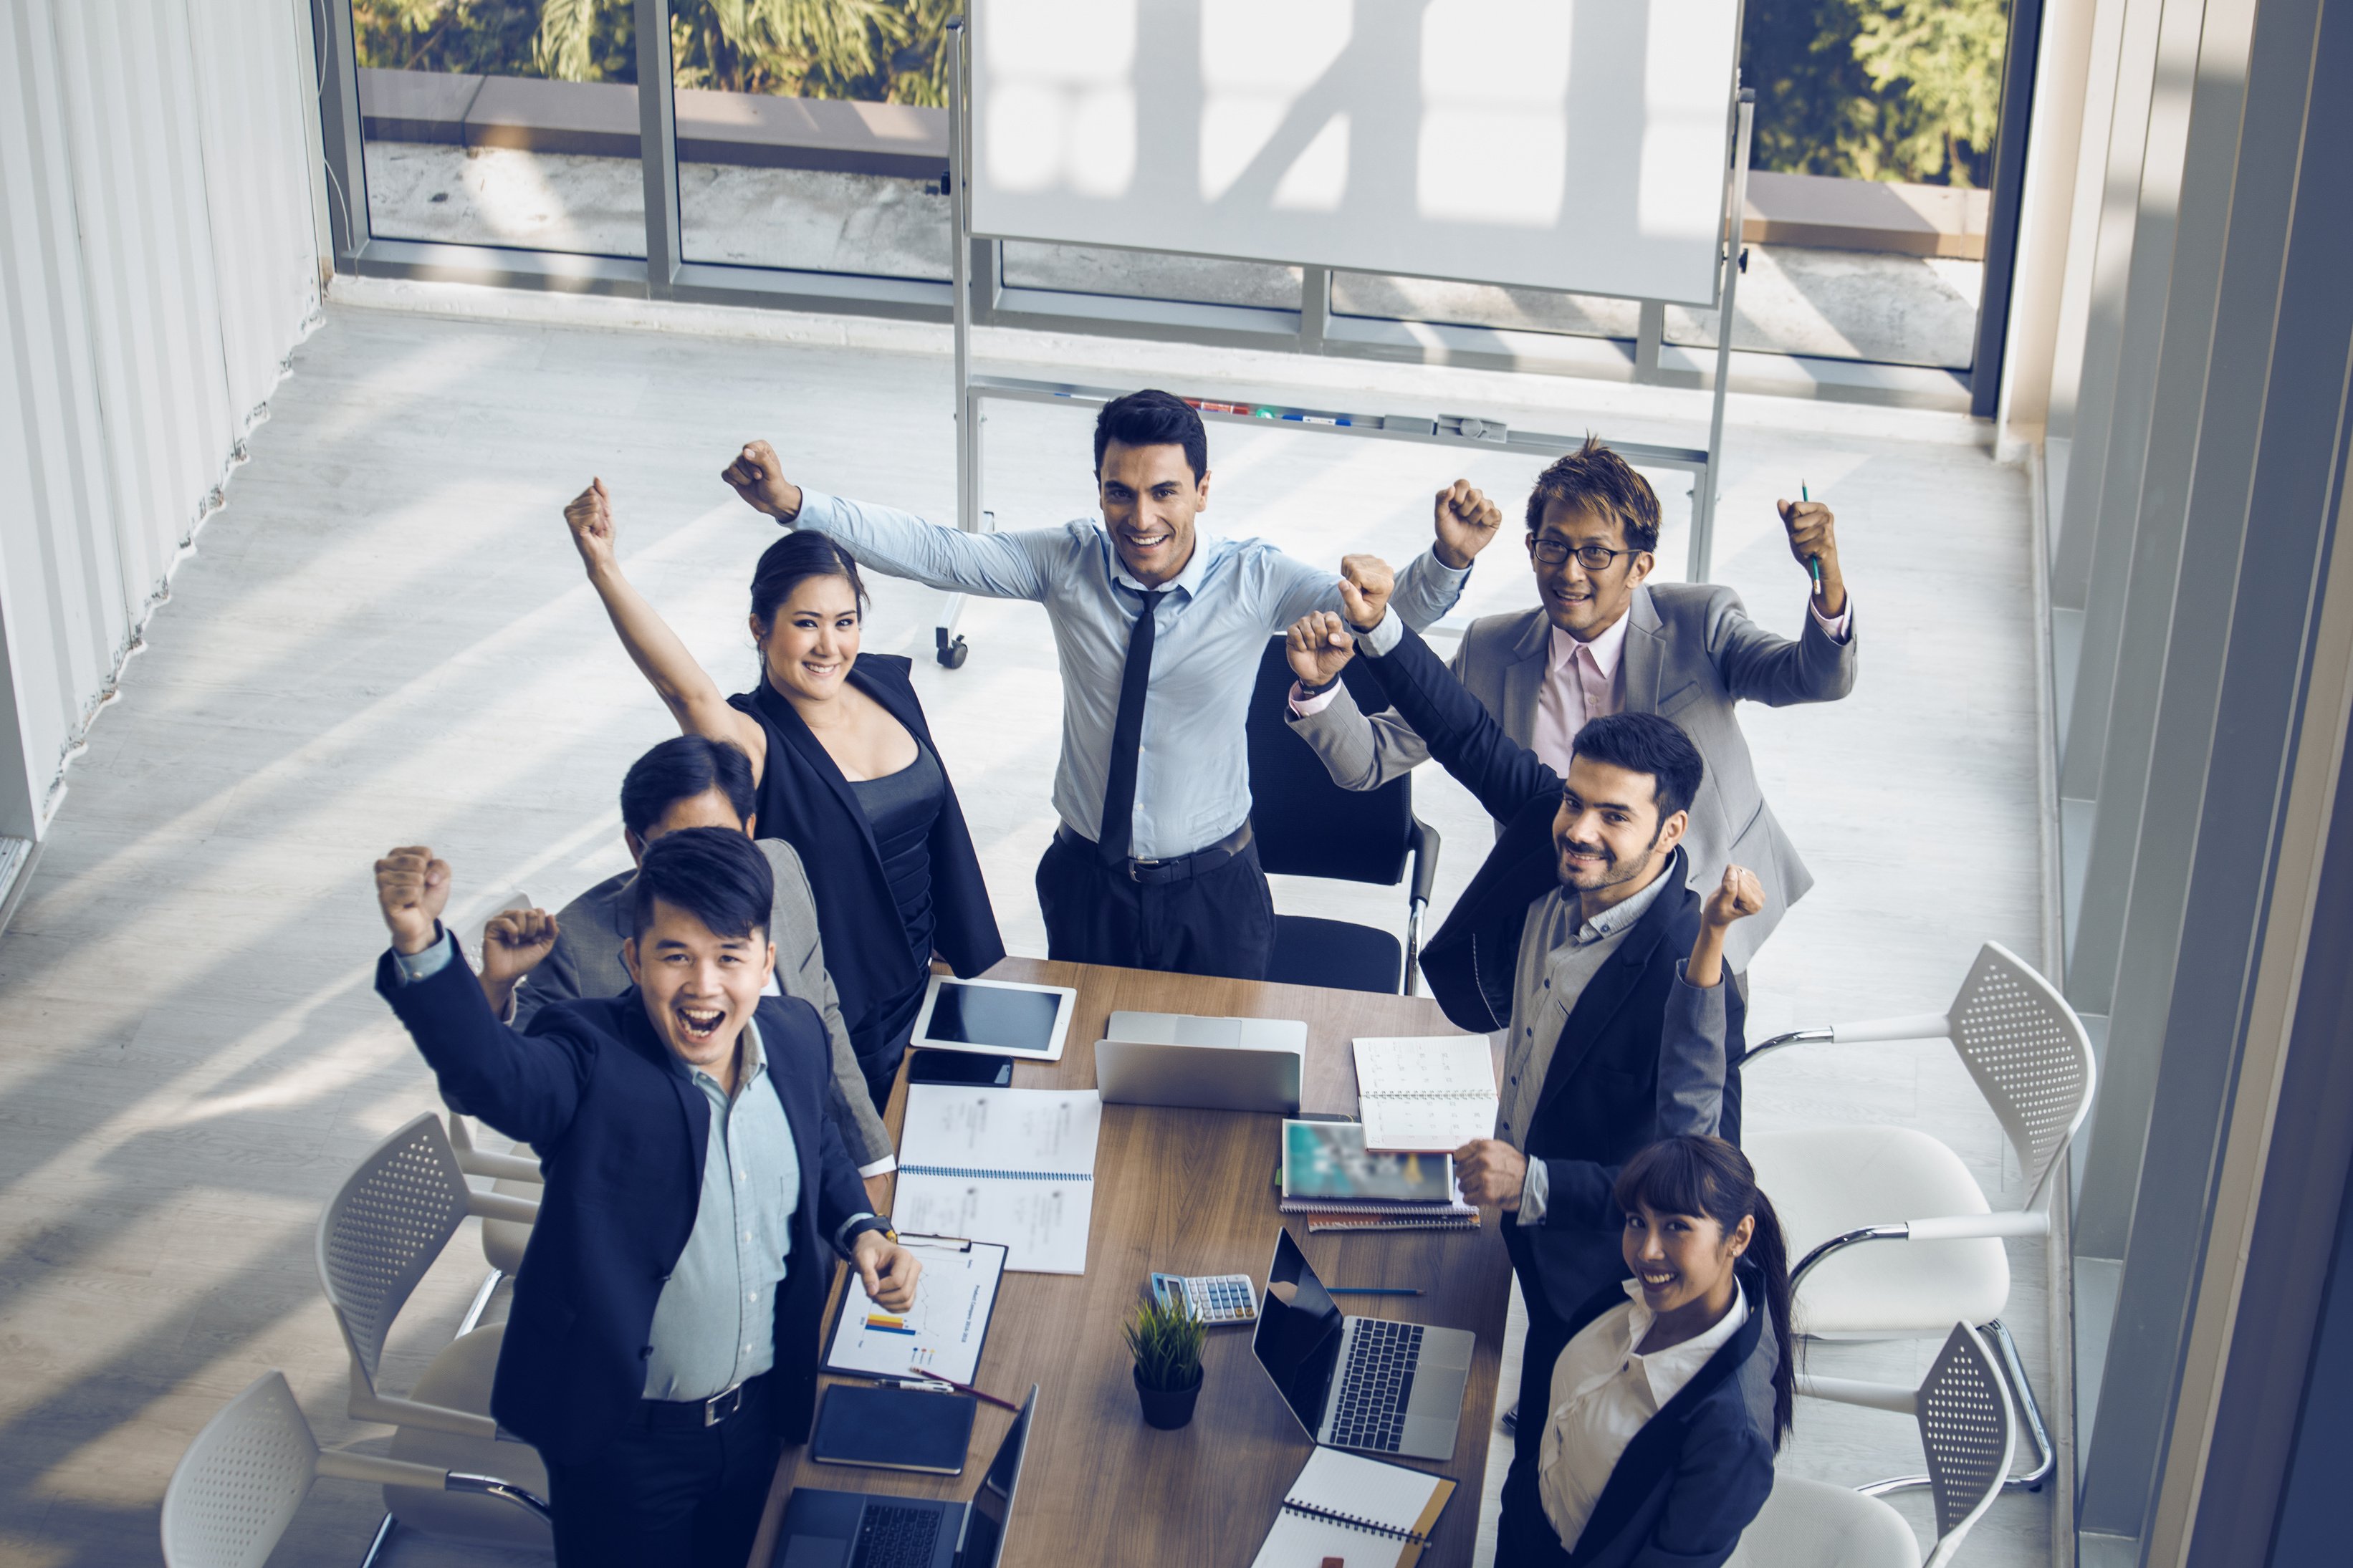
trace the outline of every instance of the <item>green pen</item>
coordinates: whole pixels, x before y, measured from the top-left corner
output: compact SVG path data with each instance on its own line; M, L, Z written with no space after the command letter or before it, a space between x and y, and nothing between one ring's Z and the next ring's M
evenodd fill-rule
M1818 597L1822 585L1822 578L1819 555L1809 555L1808 560L1812 582ZM1801 502L1810 502L1810 494L1805 484L1801 481Z

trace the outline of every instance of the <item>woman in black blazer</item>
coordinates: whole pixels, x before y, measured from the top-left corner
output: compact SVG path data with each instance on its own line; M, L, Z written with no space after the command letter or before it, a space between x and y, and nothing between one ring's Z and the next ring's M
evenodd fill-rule
M1005 955L969 831L911 681L907 658L859 653L866 595L851 557L821 533L788 533L763 553L752 583L750 626L764 674L754 691L726 697L618 567L609 496L597 480L565 510L575 546L625 647L686 732L735 744L751 758L758 790L754 830L792 843L808 873L828 964L849 1037L878 1111L887 1099L937 954L960 976L981 973Z
M1523 1443L1504 1490L1496 1562L1518 1568L1715 1568L1726 1561L1771 1490L1774 1454L1790 1427L1793 1385L1785 1241L1776 1215L1740 1151L1720 1139L1685 1135L1650 1145L1622 1168L1614 1193L1626 1222L1622 1251L1632 1278L1591 1298L1570 1319L1571 1338L1556 1360L1539 1444Z

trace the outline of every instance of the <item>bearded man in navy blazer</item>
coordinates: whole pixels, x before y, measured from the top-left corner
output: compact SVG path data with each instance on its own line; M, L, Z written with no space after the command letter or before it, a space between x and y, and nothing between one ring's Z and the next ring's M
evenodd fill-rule
M782 1443L805 1440L812 1415L821 1312L838 1254L854 1263L870 1295L889 1311L912 1305L920 1264L867 1207L859 1173L826 1110L830 1056L822 1021L806 1000L763 995L776 956L765 928L774 894L769 866L747 837L723 828L684 828L649 846L638 871L624 960L635 984L617 997L552 1004L521 1035L498 1021L439 918L452 887L449 867L421 846L396 849L375 864L379 904L394 942L378 965L377 984L448 1091L491 1125L537 1148L546 1183L504 1335L491 1402L498 1422L537 1447L548 1468L558 1563L566 1568L741 1563L747 1556Z

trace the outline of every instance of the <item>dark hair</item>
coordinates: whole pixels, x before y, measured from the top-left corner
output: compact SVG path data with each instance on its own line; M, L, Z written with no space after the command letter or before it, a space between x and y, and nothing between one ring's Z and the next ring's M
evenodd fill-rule
M1621 521L1626 543L1635 551L1655 552L1661 526L1660 505L1649 483L1618 454L1589 434L1580 448L1556 459L1540 474L1530 494L1525 513L1527 530L1533 536L1541 527L1548 502L1555 501Z
M629 766L620 787L620 807L625 827L641 840L674 805L718 789L725 795L740 821L751 818L757 798L749 759L733 744L694 735L683 735L658 743Z
M816 577L835 576L846 579L861 608L868 600L853 558L845 548L822 532L812 530L799 530L786 533L765 550L758 561L751 586L751 613L765 626L773 622L775 615L801 582Z
M1572 743L1572 755L1651 776L1661 823L1676 812L1688 810L1704 779L1705 763L1684 731L1671 721L1651 713L1622 712L1591 720L1579 729Z
M1625 1214L1644 1204L1656 1213L1704 1216L1715 1221L1728 1237L1745 1218L1755 1218L1752 1237L1745 1254L1762 1275L1765 1301L1778 1353L1774 1372L1773 1447L1778 1450L1791 1427L1795 1370L1790 1317L1791 1293L1785 1235L1769 1198L1756 1185L1754 1168L1737 1147L1717 1137L1686 1135L1662 1140L1639 1152L1621 1170L1613 1187L1613 1200Z
M1164 391L1145 389L1115 398L1100 409L1093 436L1094 465L1099 475L1109 441L1115 439L1129 447L1180 444L1197 485L1208 468L1206 430L1198 413L1182 400Z
M774 898L774 876L763 853L743 833L717 827L696 827L662 836L647 847L632 886L632 935L641 937L651 921L657 899L695 917L717 937L764 936L768 928Z

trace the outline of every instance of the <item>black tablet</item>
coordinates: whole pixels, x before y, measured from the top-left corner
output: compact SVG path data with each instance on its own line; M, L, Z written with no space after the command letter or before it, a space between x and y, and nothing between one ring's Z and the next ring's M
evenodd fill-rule
M963 1468L978 1405L971 1397L955 1393L884 1385L835 1384L827 1388L809 1444L810 1458L819 1462L956 1476Z
M1073 988L987 979L963 980L934 974L913 1028L912 1046L923 1048L1003 1056L1051 1063L1060 1058L1077 994Z

